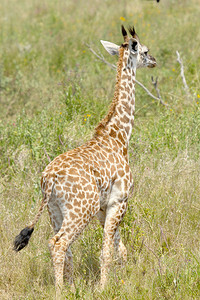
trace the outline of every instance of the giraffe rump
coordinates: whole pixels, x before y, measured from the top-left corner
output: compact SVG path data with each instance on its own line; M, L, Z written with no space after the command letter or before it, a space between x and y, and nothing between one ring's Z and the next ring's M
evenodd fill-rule
M14 244L14 250L18 252L19 251L25 247L28 243L31 236L33 232L34 228L31 228L27 227L23 229L20 233L20 234L15 237Z

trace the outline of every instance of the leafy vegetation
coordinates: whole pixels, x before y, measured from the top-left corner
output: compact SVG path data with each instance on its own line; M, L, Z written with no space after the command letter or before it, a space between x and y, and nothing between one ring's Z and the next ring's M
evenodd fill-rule
M18 254L13 253L12 246L13 239L18 233L35 215L41 199L40 184L41 173L50 160L59 154L80 145L91 136L95 125L105 114L112 98L115 79L115 73L101 62L96 60L84 43L90 43L94 49L102 51L110 62L115 63L117 58L107 57L98 40L103 39L121 44L120 23L126 26L134 24L142 41L151 48L151 52L158 62L158 67L152 70L138 70L136 78L155 94L151 81L151 76L159 77L159 86L164 101L169 104L169 108L160 105L149 97L140 87L136 85L136 108L135 125L130 144L130 161L133 171L135 182L134 192L129 201L129 208L121 226L121 236L128 250L128 262L124 267L116 261L109 277L108 285L104 291L99 290L99 260L102 238L102 230L95 219L73 246L75 277L75 292L65 286L62 299L198 299L200 295L199 221L200 217L199 197L200 193L200 97L199 67L200 59L199 44L200 8L196 0L150 1L79 1L25 1L3 0L0 4L0 105L0 169L2 175L0 181L0 252L0 289L1 299L54 299L54 283L52 266L47 244L52 234L47 212L41 217L28 247ZM187 99L180 74L180 67L176 60L176 49L180 52L185 68L185 74L190 90L191 98Z

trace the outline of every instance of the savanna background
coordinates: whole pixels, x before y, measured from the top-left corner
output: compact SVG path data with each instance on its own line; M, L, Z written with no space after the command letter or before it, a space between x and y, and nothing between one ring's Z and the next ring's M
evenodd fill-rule
M87 49L86 42L96 51L100 51L109 62L116 63L116 57L110 57L99 43L100 38L120 44L122 40L120 25L134 25L141 41L149 47L152 55L156 57L158 64L156 69L142 69L137 71L137 79L141 82L156 96L156 92L151 82L151 76L157 77L161 96L168 107L162 106L159 102L148 96L142 88L136 85L136 105L135 124L130 144L130 161L135 181L134 192L129 201L129 208L120 227L122 238L128 250L128 262L124 267L116 261L110 275L105 291L99 291L99 260L103 231L95 219L77 241L73 244L75 291L71 291L66 286L63 291L63 299L200 299L200 258L199 254L200 220L200 61L200 6L198 0L161 0L159 4L155 1L135 0L130 1L70 0L29 0L0 0L0 7L0 219L0 299L54 299L54 278L48 246L48 240L53 233L46 210L36 227L28 247L19 253L13 252L13 239L33 218L38 208L41 199L40 184L41 173L49 161L59 154L80 145L92 136L93 128L105 114L113 95L116 72L100 61ZM180 53L183 63L190 96L185 91L176 54L177 49Z

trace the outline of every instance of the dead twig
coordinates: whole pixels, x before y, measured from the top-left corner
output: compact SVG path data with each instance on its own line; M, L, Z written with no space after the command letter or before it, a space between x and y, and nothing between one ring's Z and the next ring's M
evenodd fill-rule
M136 83L145 90L148 95L157 101L159 101L159 103L167 107L168 107L168 104L165 103L160 99L154 96L142 83L136 80L135 81Z
M153 75L151 78L152 82L152 86L153 85L155 89L157 94L157 98L161 100L160 101L161 104L166 106L166 104L164 103L160 94L160 91L158 87L158 77L156 77L155 81Z
M107 65L112 69L117 69L116 65L109 63L100 52L100 54L97 54L94 50L89 44L85 44L92 53L101 61ZM140 87L144 89L147 94L155 100L160 102L159 103L165 106L167 106L167 104L166 104L162 101L163 100L159 98L154 96L142 83L136 80L135 79L135 83L139 85Z
M105 60L105 59L102 54L98 55L91 47L89 44L85 44L94 55L100 60L106 64L113 69L116 69L117 68L116 65L112 64Z
M191 98L191 96L188 85L187 84L186 79L184 73L184 66L179 53L180 52L176 51L177 57L177 61L180 65L181 71L180 69L181 73L181 77L183 82L184 88L188 98Z

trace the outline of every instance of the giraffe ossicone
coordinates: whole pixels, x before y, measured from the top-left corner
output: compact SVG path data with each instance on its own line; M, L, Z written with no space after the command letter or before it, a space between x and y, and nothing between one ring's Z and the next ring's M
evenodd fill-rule
M135 103L135 81L136 69L142 67L156 67L156 59L149 55L147 47L141 44L134 28L129 28L130 37L122 25L123 43L119 46L109 42L102 41L104 48L112 55L116 54L119 56L114 97L107 114L95 129L93 137L83 145L58 156L46 167L42 175L41 184L43 199L39 211L30 225L21 231L14 241L14 248L17 252L27 245L34 228L46 205L55 234L49 243L54 269L57 297L59 298L64 278L73 285L73 261L70 247L94 216L98 218L104 230L101 260L101 287L105 286L114 248L122 259L126 260L127 255L125 246L121 241L118 228L126 212L128 196L133 186L133 178L129 164L128 147L134 121Z

